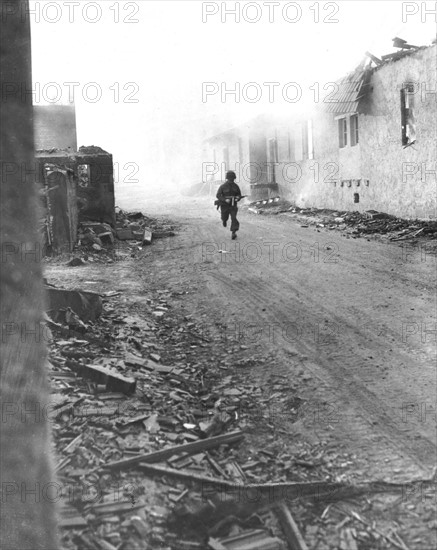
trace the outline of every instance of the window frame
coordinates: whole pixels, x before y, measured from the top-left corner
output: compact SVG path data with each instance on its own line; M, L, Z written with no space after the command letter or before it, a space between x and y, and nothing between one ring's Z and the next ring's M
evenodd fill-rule
M416 141L416 128L414 114L415 107L414 104L414 85L407 83L406 82L400 90L401 122L401 127L402 137L401 142L404 147L410 145ZM414 135L414 139L411 139L411 135Z
M270 184L276 184L276 164L278 164L278 141L275 133L275 137L267 138L267 157L268 161L267 166L267 182Z
M308 154L307 158L310 160L314 160L314 138L313 127L313 123L311 119L309 119L308 118L306 128L307 126L307 142Z
M348 146L348 130L347 117L341 117L339 118L338 119L338 129L339 147L340 149L344 148Z
M350 116L350 143L351 147L353 147L359 144L359 119L358 114L354 114Z
M305 121L302 125L302 134L301 138L302 140L302 159L304 160L308 160L309 158L309 153L308 132L308 121Z

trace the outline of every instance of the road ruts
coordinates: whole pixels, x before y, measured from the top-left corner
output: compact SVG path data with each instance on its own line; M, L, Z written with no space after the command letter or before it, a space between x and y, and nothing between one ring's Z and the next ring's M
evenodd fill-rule
M212 216L194 211L180 234L171 244L172 251L166 254L165 245L160 243L159 259L149 258L168 274L160 281L178 285L181 276L174 277L173 267L183 266L182 277L189 279L195 290L186 305L196 316L196 310L208 311L213 324L251 323L265 327L298 325L301 331L298 337L270 339L264 334L265 345L275 351L277 360L268 371L255 373L261 380L273 372L287 374L294 380L298 368L311 373L315 382L300 389L307 398L320 402L327 400L336 407L336 422L330 425L329 434L364 459L366 477L406 480L429 475L435 463L435 413L432 409L435 393L435 343L429 333L422 342L420 331L421 322L431 329L435 320L435 297L432 289L435 258L429 257L426 262L403 262L401 248L372 241L347 239L336 232L317 232L288 220L241 216L242 226L238 241L240 250L251 243L277 242L280 249L290 242L298 244L302 251L302 259L294 263L265 255L256 262L245 261L243 254L236 255L228 234ZM324 257L334 257L324 247L328 242L338 255L338 263L314 262L314 245L317 241ZM323 436L325 429L323 419L313 428ZM416 338L405 332L406 325L412 333L418 326ZM251 342L244 342L248 347L247 355L251 353Z

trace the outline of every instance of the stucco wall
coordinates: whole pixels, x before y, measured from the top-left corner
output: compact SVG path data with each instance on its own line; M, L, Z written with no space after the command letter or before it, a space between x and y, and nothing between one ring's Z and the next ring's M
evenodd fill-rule
M436 180L437 122L437 62L436 53L437 47L433 46L397 61L387 64L372 74L371 85L374 89L369 95L364 114L360 117L362 138L361 143L361 171L364 176L369 178L368 198L373 208L408 218L432 218L436 216L436 205L437 189ZM401 141L401 123L400 90L406 82L415 82L414 111L416 122L417 141L414 145L404 148ZM435 93L424 93L433 89Z
M359 144L352 148L349 138L347 147L339 149L338 122L333 115L319 111L313 118L314 160L300 160L301 154L300 143L301 121L295 121L291 126L296 138L295 159L290 161L290 167L276 170L281 196L288 198L300 206L311 206L345 210L365 210L374 209L403 217L431 219L436 216L437 185L436 180L436 157L437 141L436 128L437 112L436 93L423 93L427 90L436 90L436 45L394 62L388 63L373 72L370 82L370 89L366 101L360 105L359 124ZM416 121L417 140L414 145L404 148L401 141L401 116L400 91L405 82L415 82L414 112ZM359 193L359 203L354 203L354 193ZM280 128L277 132L278 139L285 128Z

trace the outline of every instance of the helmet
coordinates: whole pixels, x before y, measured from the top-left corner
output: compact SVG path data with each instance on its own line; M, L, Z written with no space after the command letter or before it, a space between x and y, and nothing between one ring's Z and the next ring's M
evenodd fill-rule
M237 176L236 175L234 171L227 171L226 176L226 180L231 180L229 179L235 180Z

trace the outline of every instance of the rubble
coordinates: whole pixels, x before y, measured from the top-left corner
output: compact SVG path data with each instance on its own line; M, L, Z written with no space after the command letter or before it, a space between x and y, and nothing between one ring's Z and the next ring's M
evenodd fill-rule
M148 228L144 228L144 231L142 239L142 244L152 244L152 239L153 235L152 231ZM156 239L156 236L155 237Z
M148 289L141 307L129 305L123 291L102 286L98 295L102 304L101 314L93 321L87 321L86 333L78 333L79 326L64 333L62 323L50 322L54 336L50 346L50 375L53 391L51 415L59 460L57 467L60 481L68 487L84 488L61 506L63 543L66 550L93 549L141 550L145 548L202 549L215 544L229 549L244 541L248 548L298 548L317 547L333 519L340 524L334 506L320 510L320 503L339 503L381 492L401 495L405 485L371 482L358 484L346 478L336 479L335 470L340 450L308 444L296 437L292 446L282 445L281 432L289 436L288 425L273 426L270 408L274 406L275 414L287 413L287 421L293 422L303 402L287 378L275 376L261 384L247 376L248 368L263 367L270 359L260 354L249 360L243 345L220 347L217 353L214 334L206 334L188 318L183 318L172 304L184 294L164 288ZM349 523L336 530L344 546L354 540L366 540L368 547L376 547L375 531L352 516ZM259 496L254 503L241 500L242 490ZM254 433L266 435L261 449L254 445ZM142 213L124 217L131 223L143 223ZM121 244L129 252L131 244L125 242Z
M263 530L253 530L228 537L220 539L209 538L208 547L212 550L285 550L286 548L284 542L277 538L267 536Z
M102 312L102 300L99 294L88 291L69 290L57 288L50 286L46 286L46 292L48 299L48 312L53 321L57 322L61 320L68 323L66 320L66 313L68 309L73 310L79 317L82 321L94 321L99 318Z
M107 464L105 464L104 469L116 469L130 467L136 465L140 465L143 463L149 463L158 462L170 458L176 454L184 453L185 456L195 453L199 451L207 450L226 444L230 444L240 440L244 437L242 431L236 431L228 434L190 443L169 448L142 456L138 456L128 459Z
M58 255L45 258L48 263L64 262L70 267L86 266L90 263L108 263L122 261L139 254L144 246L151 245L154 239L161 239L175 236L176 225L165 219L149 218L140 212L126 213L116 207L116 223L115 227L99 221L84 221L78 225L77 240L72 248L68 247L58 251ZM68 261L64 260L68 253Z
M270 199L266 201L259 201L246 206L248 212L266 215L275 215L290 216L303 223L300 227L307 227L311 225L329 230L340 230L354 238L371 235L384 236L390 241L411 241L419 237L428 241L437 239L437 221L417 220L406 220L384 213L373 210L362 212L337 211L324 209L310 208L301 208L284 200Z
M144 245L152 244L153 239L165 238L175 236L174 226L168 222L155 220L147 217L140 212L126 213L118 208L116 211L116 231L117 237L121 240L134 240L139 241Z
M109 369L96 365L84 365L68 360L66 362L66 366L81 376L91 380L97 384L104 385L107 392L112 392L110 391L118 392L129 395L135 392L136 382L133 378L124 376Z
M278 507L278 514L285 534L287 538L289 544L289 548L293 550L309 550L309 549L294 519L291 514L289 509L283 501Z

